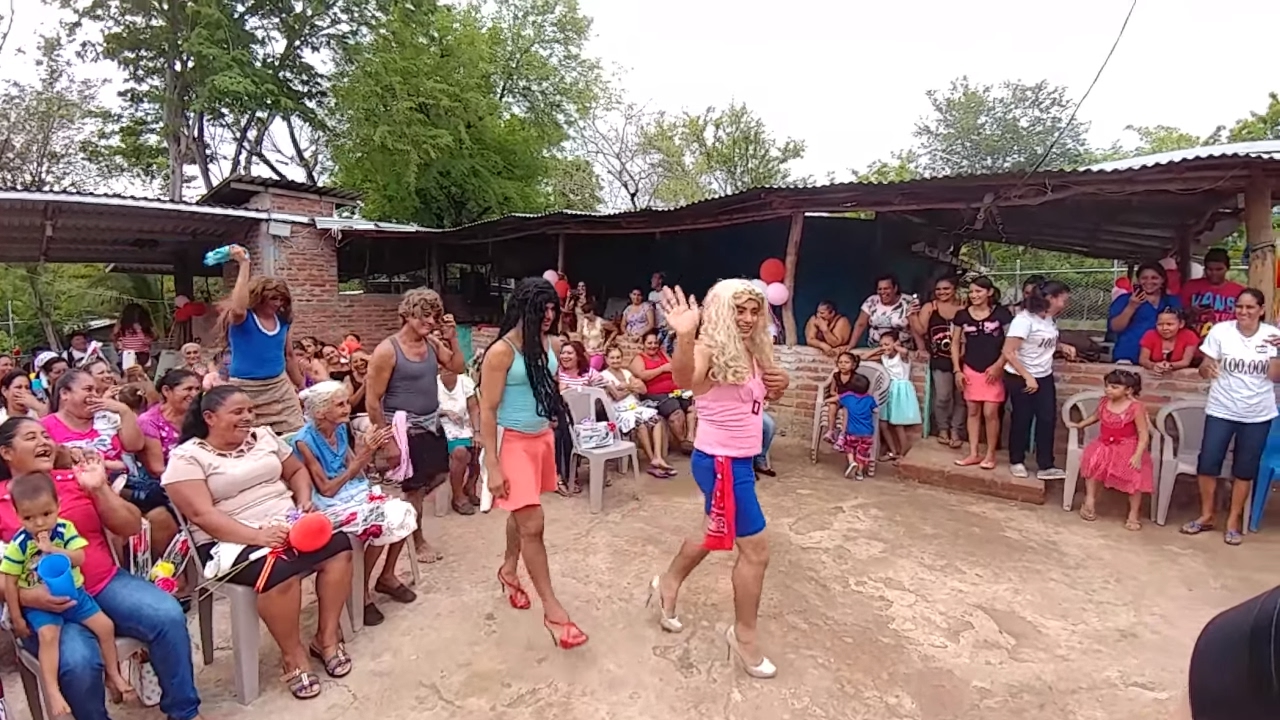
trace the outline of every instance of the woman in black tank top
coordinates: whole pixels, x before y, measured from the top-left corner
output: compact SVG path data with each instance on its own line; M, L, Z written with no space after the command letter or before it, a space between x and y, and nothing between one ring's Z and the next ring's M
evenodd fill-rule
M948 276L935 281L934 290L934 299L923 306L915 320L923 326L915 329L924 336L927 346L932 384L932 417L939 441L953 448L959 448L967 414L966 405L957 389L951 355L952 320L963 307L956 294L956 281Z

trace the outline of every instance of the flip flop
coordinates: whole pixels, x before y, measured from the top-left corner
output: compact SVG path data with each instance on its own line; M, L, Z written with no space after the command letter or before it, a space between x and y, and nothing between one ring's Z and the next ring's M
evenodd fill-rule
M664 469L653 466L649 466L646 471L650 476L659 479L664 479L668 477Z
M1198 520L1193 520L1181 526L1180 531L1182 534L1193 535L1206 531L1214 529L1213 522L1206 523L1202 523Z
M669 478L677 476L680 472L674 468L661 468L665 478Z
M1126 530L1135 532L1142 530L1142 523L1139 521L1130 521L1126 520L1124 526Z
M1092 522L1096 521L1097 517L1096 511L1089 511L1086 507L1082 507L1079 513L1081 519L1087 522Z
M1232 530L1227 530L1224 534L1224 543L1231 546L1239 546L1243 541L1243 536L1240 531Z

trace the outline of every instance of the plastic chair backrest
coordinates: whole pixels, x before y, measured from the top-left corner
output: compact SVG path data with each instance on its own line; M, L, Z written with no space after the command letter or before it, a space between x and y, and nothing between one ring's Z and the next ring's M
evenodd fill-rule
M1084 391L1071 396L1063 403L1061 415L1064 424L1082 421L1096 412L1104 396L1101 391ZM1079 441L1081 446L1086 445L1100 435L1100 424L1095 424L1085 428Z
M595 420L597 402L605 407L607 420L617 426L617 414L607 394L603 389L592 386L568 387L561 393L564 399L572 421L576 425L586 419ZM579 439L577 433L570 431L575 449L580 453L584 451L579 446ZM615 439L620 439L620 434L615 428L614 435Z
M1200 450L1204 432L1205 399L1175 401L1164 406L1156 413L1155 430L1172 442L1165 447L1164 453L1167 457L1196 454Z
M878 406L883 407L888 401L889 395L890 379L887 373L879 363L871 362L864 362L859 365L856 372L868 378L870 382L869 394L875 398Z

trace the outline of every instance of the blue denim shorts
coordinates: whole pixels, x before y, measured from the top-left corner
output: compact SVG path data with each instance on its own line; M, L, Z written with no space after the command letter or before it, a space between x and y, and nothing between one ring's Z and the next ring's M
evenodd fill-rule
M756 494L756 477L754 469L754 458L731 458L735 507L735 531L737 537L748 537L761 533L765 528L766 522ZM715 484L715 473L714 456L695 449L692 454L690 464L693 478L704 495L704 513L710 514Z
M1197 462L1197 475L1219 478L1229 448L1234 440L1232 478L1252 482L1258 475L1261 457L1266 445L1272 421L1248 423L1206 416L1201 450Z
M84 588L80 587L73 599L76 603L61 613L55 613L26 607L22 610L24 618L33 631L38 631L41 627L52 626L62 627L66 622L80 624L100 611L100 607Z

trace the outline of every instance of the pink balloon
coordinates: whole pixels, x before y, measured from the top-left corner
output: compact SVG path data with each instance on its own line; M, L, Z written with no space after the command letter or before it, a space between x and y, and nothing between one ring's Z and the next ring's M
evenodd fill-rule
M549 269L543 273L543 278L554 285L554 284L560 280L560 276L558 272L553 269Z
M780 306L786 303L789 298L789 292L785 285L779 282L769 283L765 291L765 295L768 302L774 306Z
M1111 294L1111 300L1113 301L1119 297L1130 294L1129 292L1119 287L1113 287Z

